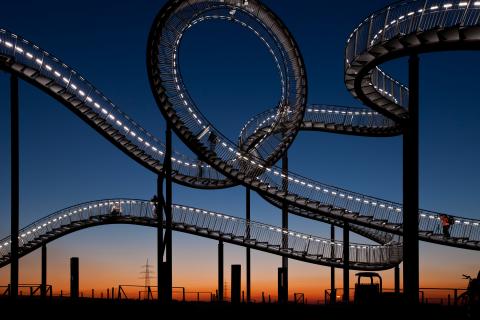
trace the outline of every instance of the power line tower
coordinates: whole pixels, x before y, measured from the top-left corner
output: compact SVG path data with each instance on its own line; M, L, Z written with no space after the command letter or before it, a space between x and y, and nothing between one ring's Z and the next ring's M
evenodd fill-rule
M147 257L146 264L141 266L142 270L140 273L141 275L140 279L144 280L144 299L153 299L151 288L151 277L153 273L154 275L154 271L152 271L153 267L153 266L149 264L149 261Z

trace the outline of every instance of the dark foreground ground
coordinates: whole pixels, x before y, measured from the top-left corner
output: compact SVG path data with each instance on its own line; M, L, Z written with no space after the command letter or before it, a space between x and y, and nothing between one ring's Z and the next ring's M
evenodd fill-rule
M23 299L14 303L7 299L0 299L0 309L2 313L2 319L26 319L30 316L40 319L129 319L247 319L261 319L265 320L286 319L380 319L431 320L456 319L480 319L477 315L469 318L464 308L433 305L421 305L413 309L400 304L394 305L347 305L307 305L291 304L287 305L267 304L242 304L236 305L212 303L173 303L169 305L163 305L150 301L118 301L82 299L75 301L64 299L56 299L44 301L33 299Z

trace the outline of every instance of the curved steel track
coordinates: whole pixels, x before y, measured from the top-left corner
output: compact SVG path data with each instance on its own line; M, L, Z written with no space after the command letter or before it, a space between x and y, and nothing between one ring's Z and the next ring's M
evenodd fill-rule
M246 220L221 213L180 205L172 205L173 217L173 229L177 231L226 242L314 264L341 267L343 262L342 242L305 234L261 223ZM52 241L66 235L83 229L100 225L117 224L131 224L155 227L158 223L154 203L146 200L128 199L106 199L79 204L56 212L27 226L20 231L20 250L19 255L23 256ZM363 270L381 270L390 268L401 262L401 245L367 245L350 243L349 265L352 269ZM0 268L10 263L10 236L0 240ZM284 236L288 236L288 248L283 248Z
M193 160L176 153L172 158L174 181L185 186L206 189L224 188L241 184L250 188L275 205L288 204L291 213L311 219L339 225L348 222L352 230L383 244L397 242L393 235L402 236L402 204L353 192L321 183L291 172L285 173L274 165L288 149L299 130L321 131L362 136L392 136L402 134L402 121L407 118L408 88L378 68L381 63L409 54L443 50L480 49L480 1L401 1L371 15L360 24L348 38L345 59L345 82L348 90L371 109L363 109L322 105L307 106L307 81L305 68L299 48L287 28L275 14L257 0L242 1L232 0L170 0L161 10L155 19L150 32L147 48L147 62L150 85L160 111L179 137L201 160ZM281 98L276 107L254 117L243 127L237 142L228 140L202 114L183 83L179 62L179 48L183 35L196 25L216 19L238 24L259 38L273 57L281 80ZM19 76L59 101L130 157L151 171L161 174L163 167L165 148L161 141L124 113L80 74L46 51L17 35L0 29L0 64L3 69ZM421 210L419 214L420 240L461 248L480 250L480 220L455 216L450 239L441 235L439 213Z
M332 117L323 119L324 127L298 120L299 115L304 115L306 107L306 73L301 55L293 38L278 17L258 1L239 2L235 0L214 1L200 0L184 1L172 0L165 5L155 19L150 32L147 49L147 64L151 89L160 110L182 141L202 159L225 176L254 190L277 203L286 202L294 213L304 212L303 216L315 219L323 216L391 233L402 235L402 208L400 204L356 193L319 183L291 172L283 173L281 169L270 165L285 152L303 123L305 129L326 130L359 135L393 135L402 133L402 119L408 116L408 111L404 108L408 89L376 67L382 61L414 51L445 50L453 49L476 48L480 42L478 35L479 2L436 5L428 8L428 23L413 23L418 15L424 17L429 1L410 1L397 3L365 20L347 40L345 76L347 87L376 112L359 110L355 112L333 107L323 109L325 114ZM203 116L184 86L180 69L178 49L184 33L197 24L212 19L231 20L254 32L265 44L281 67L282 92L291 92L283 97L276 108L246 125L240 137L240 143L235 143L226 138ZM476 250L480 249L480 231L478 220L456 217L452 230L452 237L444 238L439 232L439 214L421 210L419 222L420 238L427 241ZM436 33L442 33L449 45L441 46L431 44ZM349 111L361 121L366 118L370 121L359 125L352 124ZM417 38L418 30L430 36L425 45ZM401 42L404 38L415 44L403 51ZM217 140L216 144L209 143L206 132L213 133ZM391 92L385 89L385 84L389 84L396 89ZM438 25L450 26L445 33ZM453 34L451 28L456 28L458 32ZM381 119L380 127L375 121Z

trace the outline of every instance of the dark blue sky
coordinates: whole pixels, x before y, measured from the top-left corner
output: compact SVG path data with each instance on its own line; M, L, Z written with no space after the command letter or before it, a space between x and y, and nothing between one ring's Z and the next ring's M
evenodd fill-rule
M154 17L165 1L99 1L87 0L74 2L29 0L3 3L0 13L0 27L10 30L39 45L77 70L123 110L139 123L163 139L164 121L154 102L147 80L145 53L148 32ZM54 211L73 204L100 198L119 197L150 198L155 191L155 176L127 157L61 105L45 94L23 82L21 88L21 226L25 225ZM421 208L444 211L462 216L479 218L478 201L480 169L478 120L480 116L478 105L479 74L478 53L466 52L421 55L421 184ZM236 138L241 127L252 116L276 104L280 87L274 64L259 40L238 26L215 22L193 28L184 38L181 61L186 84L202 112L232 139ZM362 106L346 91L343 80L343 57L346 38L359 22L370 13L385 6L389 1L277 1L264 1L283 19L300 46L307 68L309 91L309 103L326 103L353 106ZM401 201L402 165L401 138L367 138L302 132L290 150L290 167L293 171L325 183L394 201ZM9 123L8 76L3 72L0 76L0 237L9 234ZM237 215L244 215L244 189L240 187L221 191L201 191L175 186L174 201ZM63 247L88 245L99 239L108 246L127 237L132 246L146 244L154 232L131 227L108 227L108 233L91 231L62 240ZM280 212L254 195L252 219L280 225ZM328 236L327 226L293 217L290 226L302 231ZM385 67L401 80L405 80L406 63L403 59ZM439 250L437 245L421 245L425 252ZM191 243L192 238L176 235L179 243ZM177 139L175 149L191 154ZM153 243L147 245L150 253L154 250Z

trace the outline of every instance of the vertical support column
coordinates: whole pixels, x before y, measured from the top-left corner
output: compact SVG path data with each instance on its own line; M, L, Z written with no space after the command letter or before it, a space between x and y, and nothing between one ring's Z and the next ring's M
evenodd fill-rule
M278 299L279 303L288 303L288 257L282 257L283 280L282 291L282 296L279 296ZM282 229L288 229L288 205L285 200L282 204ZM289 176L288 175L288 152L285 152L282 158L282 172L285 177ZM282 243L284 249L288 249L288 234L282 234ZM283 178L282 188L286 195L288 192L288 178Z
M343 302L345 303L349 303L349 270L350 266L349 265L349 247L350 249L349 240L349 223L345 221L343 229L343 290Z
M232 304L239 304L241 300L241 265L231 265L231 300Z
M77 257L71 257L70 262L70 295L72 299L75 299L79 297L79 258Z
M419 249L418 228L419 194L419 87L419 59L417 55L411 55L409 61L409 117L404 123L403 150L403 231L404 238L403 255L404 259L403 264L403 285L406 302L413 305L418 303L419 283Z
M330 303L334 304L336 302L336 298L335 279L335 267L332 266L330 269L330 285L331 289L330 298ZM331 228L331 242L333 243L335 240L335 227L332 223ZM335 257L335 245L331 245L331 254L332 258Z
M157 272L158 300L162 301L162 297L165 297L165 291L164 282L162 278L165 276L164 268L164 243L163 226L164 222L163 215L163 185L164 175L160 173L157 177L157 188L155 209L155 213L157 217Z
M394 292L397 294L401 293L400 292L400 270L399 265L396 265L394 268Z
M166 136L166 146L165 163L164 161L165 169L165 180L166 184L165 205L166 226L165 235L166 255L166 259L165 282L166 286L165 297L166 302L172 302L172 230L172 162L171 158L172 156L172 131L169 123L167 123Z
M246 297L247 303L250 303L251 299L251 254L250 249L248 246L246 249ZM251 210L250 203L250 197L251 193L250 188L246 187L246 217L247 223L246 238L250 240L250 222L251 217L250 215L251 213L250 208Z
M19 249L19 172L19 104L18 81L18 77L12 74L10 80L10 94L11 116L11 234L11 262L10 266L11 270L10 279L10 295L12 299L16 299L18 295L19 263L19 257L18 253Z
M277 283L278 291L278 303L287 303L288 299L286 301L285 296L289 297L288 296L287 277L288 276L287 269L288 268L281 267L279 268L278 269L278 276L277 280L278 284Z
M46 298L47 284L47 248L45 243L43 246L42 244L41 257L41 296L42 298Z
M218 300L219 302L223 302L224 296L224 244L222 240L219 240L218 247Z

